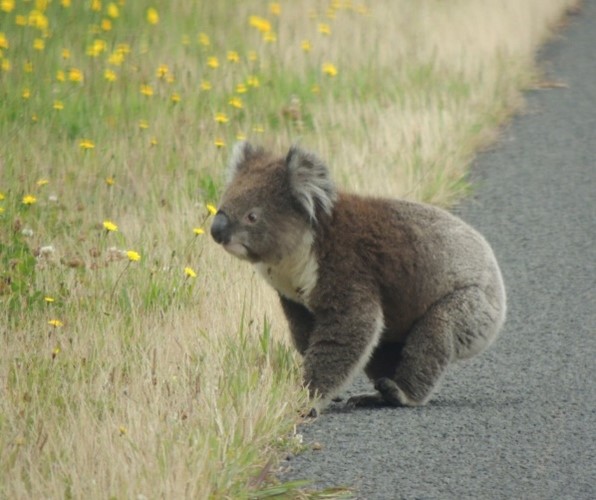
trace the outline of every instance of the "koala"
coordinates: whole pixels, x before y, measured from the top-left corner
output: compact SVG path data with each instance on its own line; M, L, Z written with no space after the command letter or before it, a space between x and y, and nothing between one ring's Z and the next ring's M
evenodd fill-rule
M494 341L505 320L506 296L502 275L491 247L480 234L460 219L440 208L410 201L359 196L338 191L324 162L315 155L296 146L291 147L285 157L278 157L247 142L235 144L229 163L229 178L211 227L212 238L232 255L249 262L277 292L289 326L293 343L303 358L304 383L315 400L315 411L323 409L362 368L374 385L376 392L352 397L346 403L352 407L391 406L418 406L427 403L450 363L477 355Z

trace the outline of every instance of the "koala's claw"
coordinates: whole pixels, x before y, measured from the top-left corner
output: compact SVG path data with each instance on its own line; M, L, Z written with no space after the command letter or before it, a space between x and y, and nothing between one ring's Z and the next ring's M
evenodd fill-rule
M376 407L387 406L387 404L383 397L380 393L375 393L373 394L362 394L353 396L348 399L346 403L346 407L351 408L367 408Z

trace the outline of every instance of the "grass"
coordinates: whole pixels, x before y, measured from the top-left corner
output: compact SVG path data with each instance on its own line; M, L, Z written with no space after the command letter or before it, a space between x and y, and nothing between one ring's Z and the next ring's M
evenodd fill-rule
M0 5L0 337L0 497L5 498L183 498L234 498L308 495L295 484L276 484L273 477L280 452L302 447L294 430L309 402L300 386L299 361L289 344L276 299L247 266L226 255L208 239L209 218L222 186L227 153L234 140L247 137L281 152L297 139L327 159L339 183L346 188L449 205L467 193L466 168L476 151L493 141L502 122L521 106L520 91L540 76L533 63L535 52L573 0L475 1L291 2L247 2L1 0Z

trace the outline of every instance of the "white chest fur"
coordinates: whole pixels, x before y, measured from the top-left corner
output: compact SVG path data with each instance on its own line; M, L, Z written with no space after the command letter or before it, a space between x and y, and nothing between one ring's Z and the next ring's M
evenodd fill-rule
M266 281L282 295L289 299L309 307L309 302L310 296L317 282L318 270L318 263L312 247L313 241L313 235L310 233L305 233L305 235L292 253L286 256L279 262L275 264L259 263L255 266L258 272L263 276Z

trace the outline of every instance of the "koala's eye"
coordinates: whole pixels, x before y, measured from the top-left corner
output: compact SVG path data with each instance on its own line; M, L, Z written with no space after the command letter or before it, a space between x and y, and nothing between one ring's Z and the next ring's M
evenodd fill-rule
M246 221L251 224L253 224L257 222L258 218L257 214L254 212L249 212L245 217Z

